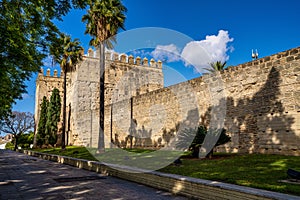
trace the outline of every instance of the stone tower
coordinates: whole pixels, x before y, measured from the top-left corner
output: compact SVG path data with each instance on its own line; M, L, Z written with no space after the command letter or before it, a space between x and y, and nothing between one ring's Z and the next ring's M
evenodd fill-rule
M98 51L94 51L89 48L88 54L83 56L83 61L78 64L75 69L67 74L67 109L66 136L68 144L91 146L96 147L98 143L99 125L99 55ZM163 81L162 64L160 61L156 62L151 58L150 63L147 58L143 58L130 56L124 54L120 55L116 53L107 53L105 54L106 59L105 64L106 68L105 75L105 104L108 105L120 101L127 100L134 96L146 93L163 88ZM46 77L43 73L39 73L36 83L36 94L35 117L37 124L39 118L40 106L43 96L50 97L52 89L55 87L61 91L61 98L63 95L62 89L63 83L62 76L57 77L57 71L55 76L50 76L50 72L48 69ZM111 140L106 137L106 145Z
M36 85L35 104L35 119L36 129L38 125L38 121L40 117L40 111L41 107L40 106L42 102L43 97L46 96L49 101L50 97L54 88L57 88L60 92L61 102L63 102L63 84L62 73L60 77L59 78L57 70L54 70L52 76L51 74L51 70L49 69L48 68L45 75L44 72L43 68L41 68L36 81ZM60 129L61 125L61 123L58 124L58 129ZM62 113L61 116L62 118Z

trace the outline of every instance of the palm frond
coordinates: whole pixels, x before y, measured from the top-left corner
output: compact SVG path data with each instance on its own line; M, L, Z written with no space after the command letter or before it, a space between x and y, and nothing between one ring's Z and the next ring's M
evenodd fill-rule
M115 39L114 35L116 35L119 29L125 29L124 24L126 16L124 14L127 10L125 6L123 6L120 0L97 0L90 3L90 9L87 14L82 17L82 21L86 23L86 27L85 34L90 34L92 37L89 45L98 46L102 41L107 48L112 48L116 40Z
M212 73L216 72L217 71L221 71L225 69L226 65L226 60L225 62L217 61L218 62L213 62L209 64L210 66L210 68L203 68L206 70Z
M82 60L83 49L80 45L79 39L75 39L72 41L71 37L67 35L63 34L61 34L60 38L50 47L50 51L54 58L55 62L60 64L62 71L66 72L72 69L69 69L73 67L78 63L78 62Z

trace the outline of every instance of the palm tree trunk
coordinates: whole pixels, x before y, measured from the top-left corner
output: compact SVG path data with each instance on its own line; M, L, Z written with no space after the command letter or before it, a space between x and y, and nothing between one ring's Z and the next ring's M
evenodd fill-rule
M105 51L103 42L100 42L99 46L100 60L100 72L99 70L100 75L100 79L99 98L100 103L99 114L99 130L98 149L98 153L101 153L105 151L104 136L104 103L105 101L104 96L105 90L104 92L105 86L104 88L105 80L105 56L104 51Z
M70 136L69 137L70 131L70 125L71 111L71 104L69 104L68 111L68 119L67 117L68 121L67 119L68 123L67 127L66 130L67 128L66 134L67 138L66 139L66 144L68 145L69 144L69 140Z
M111 117L110 121L111 119L110 124L110 148L114 147L113 146L113 106L111 103L111 114L110 119Z
M66 148L65 141L66 123L66 86L67 82L66 77L67 79L67 73L65 69L64 72L64 78L63 83L64 81L63 90L63 114L62 131L62 139L61 148L64 150Z

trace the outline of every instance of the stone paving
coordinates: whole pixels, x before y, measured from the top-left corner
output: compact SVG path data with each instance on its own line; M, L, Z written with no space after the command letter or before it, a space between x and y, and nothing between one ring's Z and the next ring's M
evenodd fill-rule
M0 200L6 200L11 199L15 200L24 199L36 200L37 199L46 199L50 200L55 199L92 199L133 200L137 199L141 200L156 199L166 200L170 199L181 200L186 199L185 197L175 196L167 192L159 190L149 187L108 176L103 175L69 166L32 157L16 152L5 150L0 150Z

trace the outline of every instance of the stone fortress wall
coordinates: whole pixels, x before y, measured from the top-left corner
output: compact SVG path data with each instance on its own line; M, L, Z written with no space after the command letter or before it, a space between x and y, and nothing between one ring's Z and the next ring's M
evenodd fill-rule
M176 132L178 124L195 123L210 125L219 117L224 117L224 126L232 138L230 143L218 148L219 151L246 153L270 153L296 155L300 155L300 48L295 48L287 51L229 68L216 75L206 75L189 81L134 97L130 100L125 100L106 106L105 115L106 124L105 129L105 138L111 138L117 144L121 146L148 147L156 147L165 146ZM188 127L197 126L193 124ZM135 122L133 126L131 121Z
M98 143L99 123L99 52L89 49L88 54L83 56L83 61L71 71L67 73L67 119L66 123L67 135L67 144L91 146L95 147ZM134 96L146 93L163 88L163 81L162 64L160 61L156 62L151 58L150 63L146 58L142 59L139 57L128 56L124 54L120 55L116 53L108 53L107 51L105 65L106 65L105 80L105 104L107 105L130 98ZM56 87L62 91L63 81L62 77L46 75L40 72L36 84L36 114L35 118L37 123L39 118L40 106L43 96L50 96L53 88ZM106 143L111 142L108 139ZM64 95L61 92L61 97ZM50 73L49 68L47 72Z
M295 155L300 155L300 47L229 68L215 75L209 74L189 81L165 88L163 88L163 78L161 62L143 60L139 58L135 59L131 56L106 54L106 63L105 86L106 90L105 125L105 143L108 148L111 141L118 146L127 147L157 148L168 145L169 140L178 130L178 126L183 126L195 127L199 124L211 125L216 121L224 119L224 126L232 138L231 142L217 149L220 151L246 153L273 153ZM96 147L98 142L98 127L99 106L98 102L99 90L99 60L97 53L90 50L82 63L77 66L75 71L68 73L67 97L69 133L69 143ZM43 92L48 91L46 87L42 91L40 84L52 78L39 76L37 83L37 99L41 99Z

